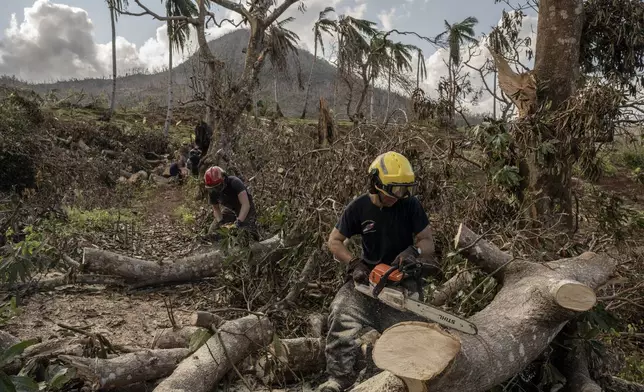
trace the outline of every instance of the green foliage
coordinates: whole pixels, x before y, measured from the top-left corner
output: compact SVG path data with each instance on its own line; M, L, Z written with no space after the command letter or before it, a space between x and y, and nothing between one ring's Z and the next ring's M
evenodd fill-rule
M189 350L192 352L196 351L200 347L208 341L213 335L209 330L203 329L199 329L190 336L189 346Z
M82 232L87 230L98 231L103 231L113 229L119 223L127 224L135 223L136 219L129 211L121 209L99 209L85 210L73 207L67 207L65 210L67 214L69 227L73 230Z
M585 73L601 73L605 78L614 80L620 85L628 90L631 95L635 95L644 83L644 78L641 74L644 70L644 3L640 0L589 0L584 2L584 24L582 36L580 59Z
M24 392L39 391L39 385L32 379L24 375L13 376L9 376L1 370L0 371L0 390L10 392ZM18 343L1 352L0 353L0 369L11 363L15 359L28 347L39 342L37 339L30 339Z
M34 230L33 226L28 226L23 230L24 238L18 242L9 241L0 255L0 283L13 285L19 281L25 282L30 278L35 270L39 270L43 268L47 258L42 256L46 256L54 250L48 245L43 233ZM10 227L5 234L5 238L14 238L13 231Z
M618 153L616 157L623 164L630 169L634 170L640 168L644 168L644 149L640 146L630 146L623 150Z
M619 372L619 377L636 382L640 383L644 382L644 355L638 352L633 352L625 358L624 362L624 366L620 373Z
M187 206L183 205L176 207L175 213L181 220L183 224L190 226L194 224L196 222L196 218L194 213Z

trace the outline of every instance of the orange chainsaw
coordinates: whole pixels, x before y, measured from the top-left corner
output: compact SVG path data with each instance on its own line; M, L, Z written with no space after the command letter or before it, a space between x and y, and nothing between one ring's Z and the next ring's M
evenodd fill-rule
M478 333L476 325L433 306L415 300L410 298L408 290L404 287L403 280L407 277L406 270L410 270L404 266L402 272L396 264L392 266L382 263L375 266L370 273L369 278L369 286L355 282L355 287L359 292L376 299L400 311L409 311L421 316L429 320L450 328L458 330L465 333L475 335ZM421 267L412 264L411 269Z

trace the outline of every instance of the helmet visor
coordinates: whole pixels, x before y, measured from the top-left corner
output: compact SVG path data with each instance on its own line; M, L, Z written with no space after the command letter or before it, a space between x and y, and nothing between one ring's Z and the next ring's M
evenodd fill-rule
M402 199L407 198L415 194L416 184L389 184L384 186L382 190L389 195L398 199Z

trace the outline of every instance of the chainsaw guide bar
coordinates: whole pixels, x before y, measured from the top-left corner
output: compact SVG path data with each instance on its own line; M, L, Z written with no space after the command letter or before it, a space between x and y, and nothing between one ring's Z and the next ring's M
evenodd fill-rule
M470 335L476 335L478 332L476 325L433 306L410 299L402 291L386 287L385 286L377 297L373 295L373 287L362 284L355 283L356 290L370 297L375 298L388 305L400 311L409 311L427 319L449 328L457 330Z

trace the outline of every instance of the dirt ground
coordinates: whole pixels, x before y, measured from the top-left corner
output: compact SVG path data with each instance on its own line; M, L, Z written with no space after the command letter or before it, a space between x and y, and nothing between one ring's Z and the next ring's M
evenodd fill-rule
M171 306L177 324L187 323L189 315L195 310L205 310L216 307L218 288L207 282L128 292L124 289L107 288L101 285L83 286L70 285L59 287L55 291L34 294L24 299L19 308L19 315L4 326L6 331L20 338L40 338L44 340L75 334L56 324L61 323L93 333L100 333L113 344L143 347L149 347L157 329L171 327L166 304ZM176 259L193 252L200 245L192 233L187 233L179 218L173 212L188 197L180 186L172 185L157 188L140 207L142 222L136 243L145 245L128 249L131 256L152 260ZM123 252L123 243L106 244L100 243L101 248L118 252Z

